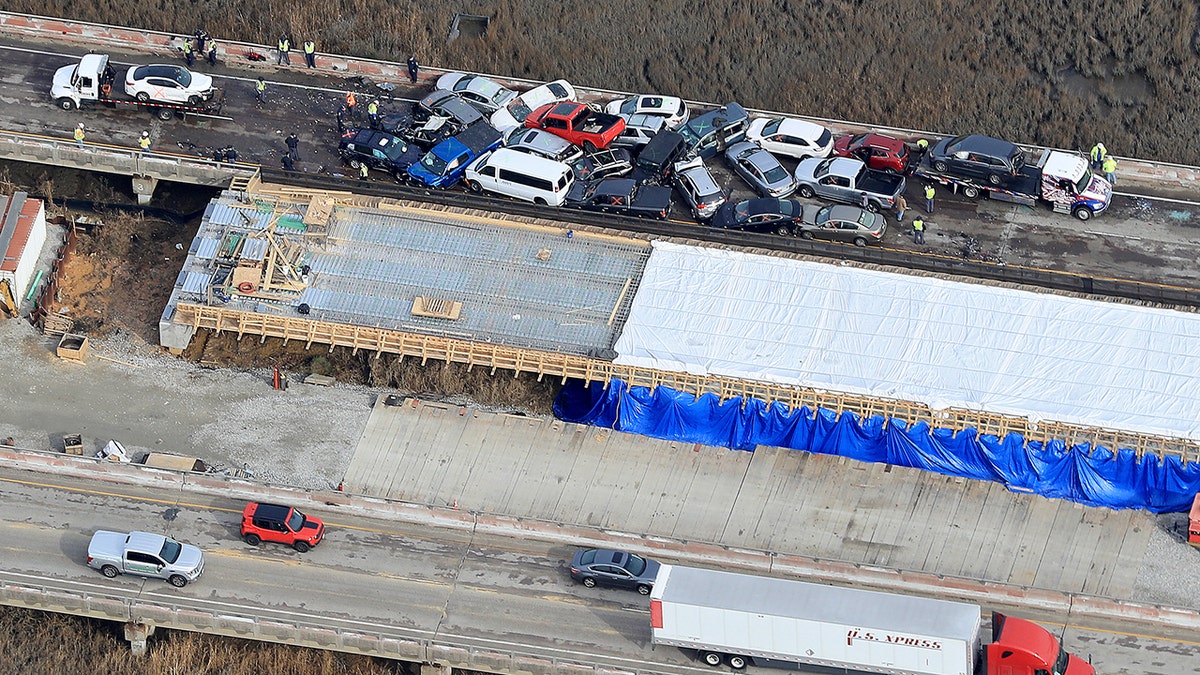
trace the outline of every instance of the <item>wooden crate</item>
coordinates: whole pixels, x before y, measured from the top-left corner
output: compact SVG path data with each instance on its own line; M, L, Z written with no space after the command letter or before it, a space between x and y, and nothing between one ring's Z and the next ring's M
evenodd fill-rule
M66 434L63 438L64 451L66 454L77 455L83 455L83 446L81 434Z

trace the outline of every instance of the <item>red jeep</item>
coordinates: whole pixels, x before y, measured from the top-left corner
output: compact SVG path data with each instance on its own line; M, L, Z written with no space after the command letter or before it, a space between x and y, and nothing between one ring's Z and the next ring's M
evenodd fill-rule
M263 541L275 542L289 545L302 554L322 541L326 527L320 519L307 516L298 510L287 506L272 504L251 502L244 507L241 528L241 536L248 545L256 546Z
M838 156L856 158L864 162L869 168L894 173L906 174L910 162L911 154L905 143L895 138L873 133L845 135L835 139L833 153Z

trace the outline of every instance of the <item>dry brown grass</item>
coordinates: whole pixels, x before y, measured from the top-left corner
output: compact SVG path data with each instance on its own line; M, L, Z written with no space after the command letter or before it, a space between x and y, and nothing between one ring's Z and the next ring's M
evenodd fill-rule
M261 642L235 640L174 631L160 631L150 638L148 653L140 657L134 656L123 636L123 628L120 624L0 606L0 674L26 675L80 673L112 675L257 675L264 673L283 675L400 675L406 672L405 663ZM31 638L43 648L31 648Z
M111 0L82 4L71 0L0 0L4 9L187 33L202 25L213 35L271 44L285 30L298 41L313 36L322 50L401 61L414 49L424 63L539 79L567 78L580 85L614 89L658 91L708 101L738 100L747 105L871 123L944 131L989 133L1019 141L1086 149L1100 139L1116 154L1200 164L1200 135L1192 118L1200 105L1200 63L1196 0L1094 0L1084 3L1055 0L891 0L811 0L783 3L761 0L682 0L663 2L568 0L453 0L445 3L408 0L336 0L329 2L194 0L190 2ZM491 30L483 40L444 42L452 17L458 11L491 16Z

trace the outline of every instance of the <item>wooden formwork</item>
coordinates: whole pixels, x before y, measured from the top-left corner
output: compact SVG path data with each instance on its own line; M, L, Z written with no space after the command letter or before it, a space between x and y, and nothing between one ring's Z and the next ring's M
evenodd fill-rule
M699 397L709 393L724 401L739 398L754 398L786 406L789 410L825 408L840 413L848 411L865 418L878 416L958 431L969 428L1001 437L1014 432L1036 441L1061 440L1072 446L1081 443L1134 450L1138 455L1176 456L1184 462L1200 461L1200 444L1188 440L1040 420L1036 425L1025 418L963 409L934 410L918 402L864 396L720 377L710 377L620 365L588 357L474 342L455 338L319 321L297 317L274 316L185 303L177 306L175 321L199 329L236 333L239 339L247 335L259 336L260 342L270 338L304 342L307 349L315 344L374 352L377 358L385 353L407 358L420 358L422 365L431 360L499 370L536 374L539 381L545 376L610 384L615 378L634 386L655 387L664 386Z

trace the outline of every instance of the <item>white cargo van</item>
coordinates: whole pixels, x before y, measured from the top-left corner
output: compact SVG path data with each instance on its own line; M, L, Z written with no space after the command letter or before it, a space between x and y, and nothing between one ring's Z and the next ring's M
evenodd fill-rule
M475 192L486 190L537 204L561 206L575 179L572 169L567 164L507 148L501 148L473 162L465 171L466 185Z

